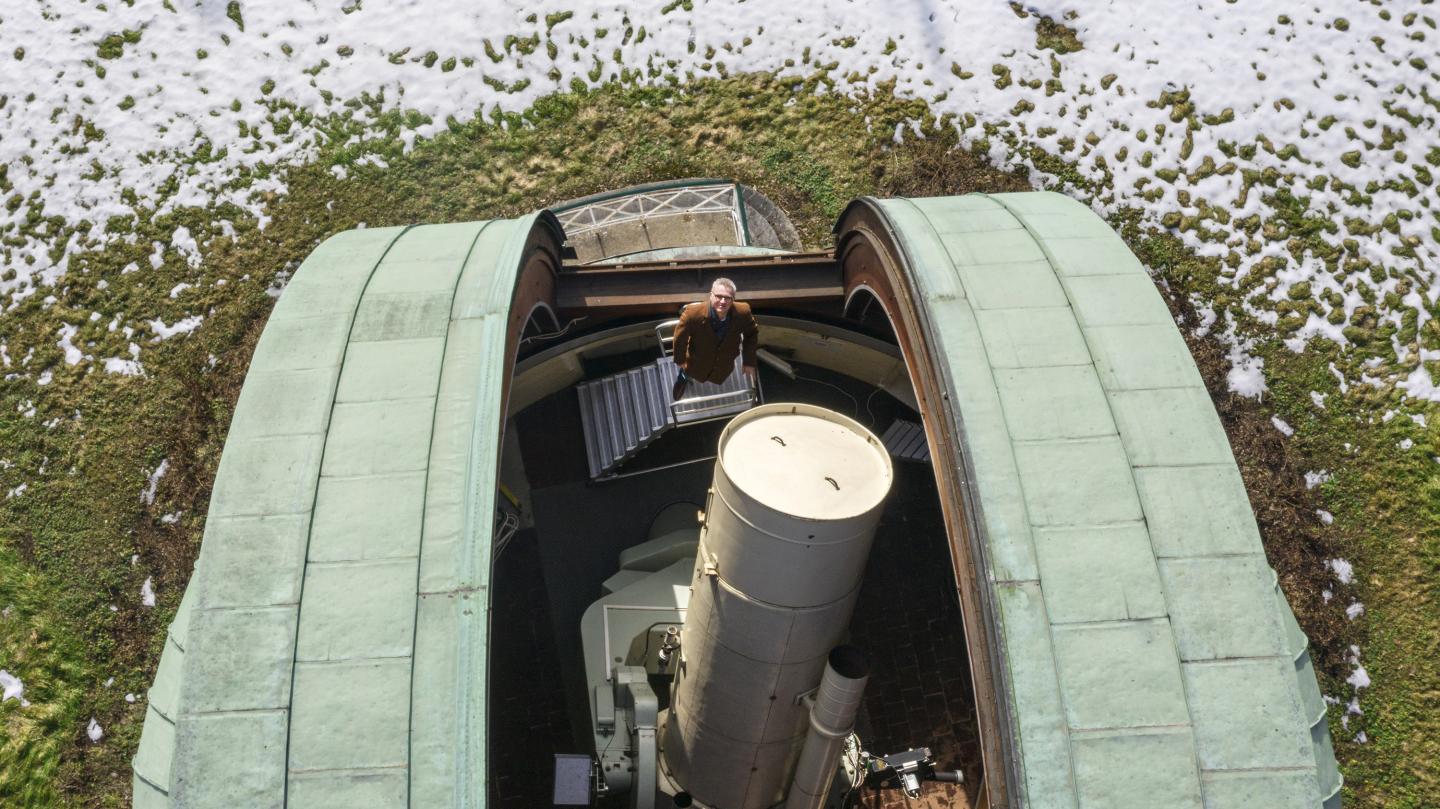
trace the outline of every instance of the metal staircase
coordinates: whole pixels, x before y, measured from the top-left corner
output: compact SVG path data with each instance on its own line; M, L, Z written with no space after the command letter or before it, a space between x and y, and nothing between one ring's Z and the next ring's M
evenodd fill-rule
M679 426L731 416L754 407L760 400L759 390L751 387L743 372L741 359L737 357L731 373L721 384L691 381L682 400L673 400L671 396L678 369L669 353L670 341L668 334L678 321L661 323L656 329L663 356L650 364L577 385L590 477L594 480L612 476L619 467L669 430Z
M930 454L927 439L922 424L896 419L880 439L892 456L898 459L926 463L930 462Z

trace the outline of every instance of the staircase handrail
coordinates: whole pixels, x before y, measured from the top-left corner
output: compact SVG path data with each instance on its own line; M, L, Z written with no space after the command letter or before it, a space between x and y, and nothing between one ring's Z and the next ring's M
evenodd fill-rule
M679 324L680 320L676 318L663 321L656 325L654 330L661 352L662 357L671 357L673 353L674 331L675 327ZM668 337L663 331L668 329Z
M679 407L684 404L687 415L702 412L709 409L704 403L713 402L719 405L719 400L727 399L732 402L737 395L746 393L749 401L754 402L758 400L758 391L753 387L748 387L742 391L731 391L701 396L688 397L673 401L670 404L672 423L678 425L680 416Z

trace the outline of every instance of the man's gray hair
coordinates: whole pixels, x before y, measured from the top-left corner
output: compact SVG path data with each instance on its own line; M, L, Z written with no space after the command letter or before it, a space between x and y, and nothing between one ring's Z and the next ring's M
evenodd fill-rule
M737 289L735 283L730 279L724 277L715 279L712 283L712 288L717 285L728 287L733 298L737 293Z

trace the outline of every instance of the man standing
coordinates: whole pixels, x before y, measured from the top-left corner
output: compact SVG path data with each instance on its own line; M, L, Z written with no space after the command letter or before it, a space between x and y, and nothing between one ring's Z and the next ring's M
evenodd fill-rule
M743 369L751 385L755 385L758 342L758 327L748 304L735 302L736 286L730 279L720 278L713 281L708 300L688 305L684 308L674 333L673 354L679 371L672 393L672 400L682 399L689 381L721 383L731 372L735 358L743 351Z

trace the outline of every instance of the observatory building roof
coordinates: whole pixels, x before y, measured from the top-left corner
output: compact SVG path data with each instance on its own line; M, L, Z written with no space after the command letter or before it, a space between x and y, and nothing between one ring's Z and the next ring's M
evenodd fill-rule
M856 201L840 222L836 245L855 244L866 216L896 297L885 302L914 371L938 476L953 476L951 546L972 549L974 607L988 628L971 657L994 670L999 761L987 761L987 778L1005 778L1010 806L1337 807L1340 782L1305 641L1266 560L1246 493L1212 403L1170 313L1144 268L1098 216L1060 194L1034 194ZM239 400L215 484L199 562L165 645L134 767L135 806L481 806L485 801L487 617L501 432L519 339L533 310L553 305L566 273L561 223L546 211L518 219L351 231L326 240L301 266L265 328ZM741 185L715 186L714 225L755 201ZM761 247L796 250L781 213ZM637 251L683 246L651 239ZM847 293L869 283L847 274Z

